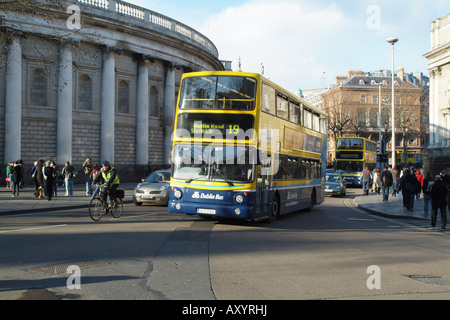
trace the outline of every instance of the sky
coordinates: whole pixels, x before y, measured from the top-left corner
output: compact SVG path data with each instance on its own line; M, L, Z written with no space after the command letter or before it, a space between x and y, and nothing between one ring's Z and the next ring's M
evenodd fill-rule
M392 70L392 46L385 40L394 37L400 40L395 46L395 69L401 66L408 72L421 72L427 75L428 60L422 56L430 50L430 38L431 22L450 13L449 0L314 0L138 0L127 0L132 3L167 16L189 26L202 33L215 44L219 52L219 59L232 61L233 70L237 71L240 58L242 71L259 73L264 65L264 76L294 93L298 90L322 88L335 83L336 75L345 75L352 69L367 71L384 70Z

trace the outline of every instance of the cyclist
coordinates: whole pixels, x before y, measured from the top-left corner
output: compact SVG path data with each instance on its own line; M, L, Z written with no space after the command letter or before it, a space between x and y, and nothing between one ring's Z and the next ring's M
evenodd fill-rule
M107 161L102 162L102 168L100 171L101 174L95 179L94 183L97 183L101 178L103 181L105 189L106 187L106 192L103 193L103 200L106 205L107 201L107 194L109 193L110 198L115 204L116 194L116 190L118 189L120 182L119 178L117 174L117 170Z

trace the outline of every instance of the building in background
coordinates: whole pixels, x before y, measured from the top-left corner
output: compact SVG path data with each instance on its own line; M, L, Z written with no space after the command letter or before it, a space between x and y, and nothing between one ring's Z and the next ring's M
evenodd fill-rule
M195 30L177 21L152 11L117 0L64 0L60 1L28 0L7 1L0 0L0 155L3 165L10 161L23 160L28 170L32 167L33 162L39 159L53 159L60 166L69 161L78 169L88 156L96 162L107 160L127 174L121 174L121 180L128 178L133 181L144 173L143 166L151 161L153 168L168 164L178 88L182 74L186 72L209 70L223 70L224 66L218 58L218 51L211 41Z
M322 99L323 109L328 115L328 131L329 135L328 154L328 165L332 164L334 160L335 141L338 136L360 136L378 142L380 137L380 118L381 120L381 151L389 155L392 149L391 143L392 131L391 116L392 82L391 71L364 72L360 70L350 70L346 76L336 76L336 83L320 94ZM394 83L395 88L396 130L396 144L395 149L398 153L400 165L405 159L405 155L410 154L416 155L414 164L419 165L428 143L428 78L420 74L405 74L403 68L398 68Z
M440 167L445 166L450 169L450 14L448 14L432 23L431 30L431 48L429 52L424 55L429 61L430 89L430 123L429 121L430 133L428 155L424 164L426 169L434 173L440 172Z

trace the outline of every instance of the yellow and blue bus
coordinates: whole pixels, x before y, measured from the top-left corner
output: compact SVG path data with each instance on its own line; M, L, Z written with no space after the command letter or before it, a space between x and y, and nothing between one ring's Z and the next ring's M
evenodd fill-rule
M366 166L367 166L371 172L376 167L377 153L377 143L368 139L360 137L338 137L336 141L335 156L335 163L334 168L336 172L341 173L347 185L356 186L362 186L362 183L359 179Z
M215 71L183 74L176 111L171 160L171 188L168 212L198 215L205 218L212 217L236 218L254 221L263 220L274 220L279 215L313 207L324 201L324 180L327 153L326 116L323 112L308 104L297 96L285 90L258 74L241 72Z

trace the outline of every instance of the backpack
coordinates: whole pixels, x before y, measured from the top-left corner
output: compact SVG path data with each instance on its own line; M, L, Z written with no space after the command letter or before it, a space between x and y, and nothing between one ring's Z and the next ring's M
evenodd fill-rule
M425 191L425 192L430 193L431 193L432 188L435 182L436 181L429 180L428 183L427 187Z

